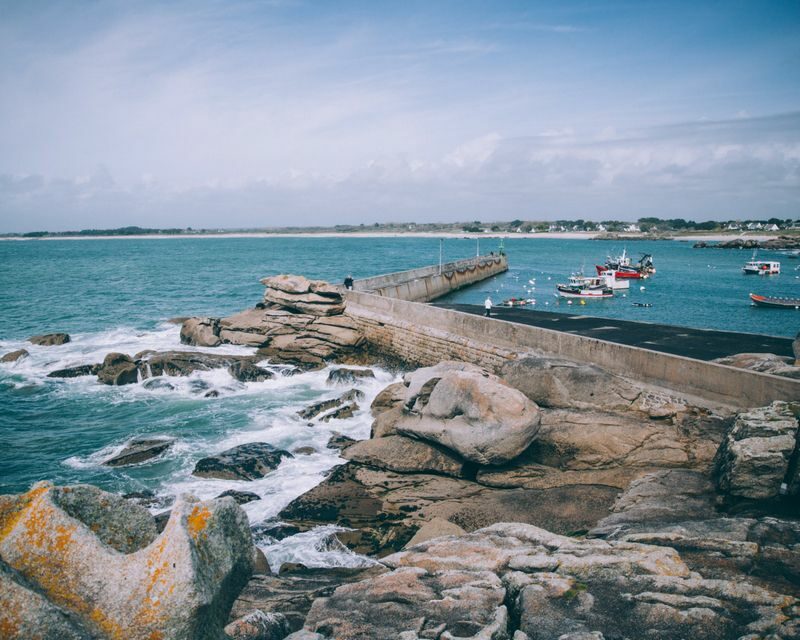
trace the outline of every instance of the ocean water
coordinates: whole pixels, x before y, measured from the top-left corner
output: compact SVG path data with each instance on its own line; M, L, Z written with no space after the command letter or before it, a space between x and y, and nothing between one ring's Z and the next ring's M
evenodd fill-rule
M376 370L377 379L358 382L366 397L354 418L309 426L296 413L310 403L342 393L345 389L326 386L327 370L243 385L222 370L169 379L173 389L149 389L140 384L108 388L91 377L62 380L46 378L51 370L101 361L107 352L180 349L179 327L165 321L174 316L202 315L223 316L252 306L262 298L261 276L290 272L340 282L349 272L356 278L437 263L440 240L423 238L178 238L162 239L0 241L0 354L26 347L31 357L14 364L0 364L0 493L20 492L42 478L59 483L89 482L116 492L151 490L162 496L188 492L207 499L229 489L253 491L263 498L244 506L253 525L273 517L291 500L316 485L341 458L325 445L334 430L358 439L368 437L370 426L369 404L379 390L396 379L391 372ZM653 278L633 285L625 297L587 302L587 306L569 306L554 296L555 284L582 267L588 274L607 254L621 252L621 243L581 240L507 239L511 271L448 297L452 301L480 304L488 293L498 303L509 297L534 298L539 309L792 337L800 330L800 312L750 308L747 294L751 291L771 295L800 296L800 261L763 251L760 259L781 259L783 274L771 277L743 276L739 267L750 258L750 252L694 249L684 242L630 242L626 249L637 258L640 252L653 253L657 271ZM194 478L190 473L198 459L244 442L267 442L284 449L312 446L318 452L284 460L276 471L253 483ZM274 567L289 559L312 566L355 565L367 562L340 546L331 535L335 528L323 528L278 542L267 538L258 540ZM162 458L140 465L114 469L100 465L135 436L171 436L177 442ZM476 255L476 239L448 239L442 243L445 261ZM29 335L57 331L70 332L73 341L57 347L37 347L25 342ZM228 346L207 352L251 353L249 348ZM481 252L497 249L498 240L480 239ZM220 392L217 398L203 397L210 388ZM631 302L651 302L650 308L634 307Z

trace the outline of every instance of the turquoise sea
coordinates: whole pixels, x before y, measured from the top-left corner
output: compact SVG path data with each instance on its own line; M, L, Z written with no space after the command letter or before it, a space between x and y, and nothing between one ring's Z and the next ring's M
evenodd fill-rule
M90 482L113 491L151 490L165 496L188 490L205 499L231 488L254 491L263 499L244 506L253 524L272 517L293 498L319 483L327 469L341 461L325 444L334 429L360 439L369 435L369 402L394 377L379 370L377 380L361 384L367 396L355 418L310 428L295 413L311 402L342 392L325 386L326 371L243 385L221 370L173 380L174 390L146 389L140 385L112 388L98 384L93 377L62 380L45 378L49 370L100 361L107 352L181 348L177 326L166 322L170 317L194 315L224 316L254 305L262 296L261 277L284 272L340 282L349 272L356 278L437 263L441 241L434 238L184 238L0 241L0 354L25 347L32 356L15 364L0 364L0 493L20 492L41 478L61 483ZM584 314L791 337L800 329L800 312L751 308L748 292L800 297L800 261L774 252L759 252L759 259L780 259L783 273L773 277L743 276L740 267L751 257L748 251L693 249L690 242L628 242L629 254L652 253L658 271L653 278L633 285L625 297L590 302L579 310ZM480 304L489 292L496 304L509 297L534 298L537 310L578 311L554 297L555 284L582 268L588 273L609 254L622 252L622 242L513 238L506 241L510 272L448 297L448 301ZM252 440L265 441L289 450L306 445L316 447L317 453L285 460L277 471L252 483L195 479L190 473L198 458ZM363 561L332 543L329 528L276 543L268 538L259 542L275 565L289 558L309 565L353 564ZM99 465L133 436L169 435L178 441L161 459L133 467L113 469ZM474 256L478 240L448 238L442 243L445 261ZM30 335L58 331L70 332L73 342L58 347L35 347L24 341ZM480 238L481 253L498 249L498 240ZM221 392L218 398L203 398L209 387ZM631 302L651 302L650 308L634 307ZM230 352L248 353L244 347L227 347Z

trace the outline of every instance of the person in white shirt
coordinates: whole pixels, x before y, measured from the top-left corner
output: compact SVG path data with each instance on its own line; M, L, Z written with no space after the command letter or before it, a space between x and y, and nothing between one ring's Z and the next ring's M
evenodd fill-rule
M490 316L492 307L493 305L492 301L490 297L487 297L484 303L485 311L485 316Z

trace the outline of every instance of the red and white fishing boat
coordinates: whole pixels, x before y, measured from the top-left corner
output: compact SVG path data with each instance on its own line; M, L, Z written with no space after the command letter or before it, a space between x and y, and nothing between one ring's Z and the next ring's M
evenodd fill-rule
M624 249L622 255L615 258L608 256L605 265L595 265L598 275L605 271L613 271L616 279L644 279L655 273L655 269L651 254L644 254L636 264L632 264L631 259L627 254L626 249Z

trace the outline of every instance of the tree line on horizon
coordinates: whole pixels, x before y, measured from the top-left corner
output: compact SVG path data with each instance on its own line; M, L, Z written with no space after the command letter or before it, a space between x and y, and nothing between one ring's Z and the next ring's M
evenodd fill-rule
M781 230L790 229L800 229L800 219L782 219L778 218L695 222L681 218L662 219L657 217L642 217L634 222L617 220L594 221L581 219L562 219L551 221L526 221L515 219L509 222L497 222L483 223L477 220L472 222L433 223L397 222L349 225L295 227L279 227L236 229L150 228L135 226L129 226L107 229L85 229L78 231L38 231L4 234L9 237L37 238L46 237L90 236L183 235L216 234L228 232L290 232L295 233L328 231L332 230L343 233L364 231L368 229L397 232L410 231L444 231L474 233L495 232L521 232L576 231L617 233L622 232L634 232L653 233L683 231L727 231L761 229L775 227Z

